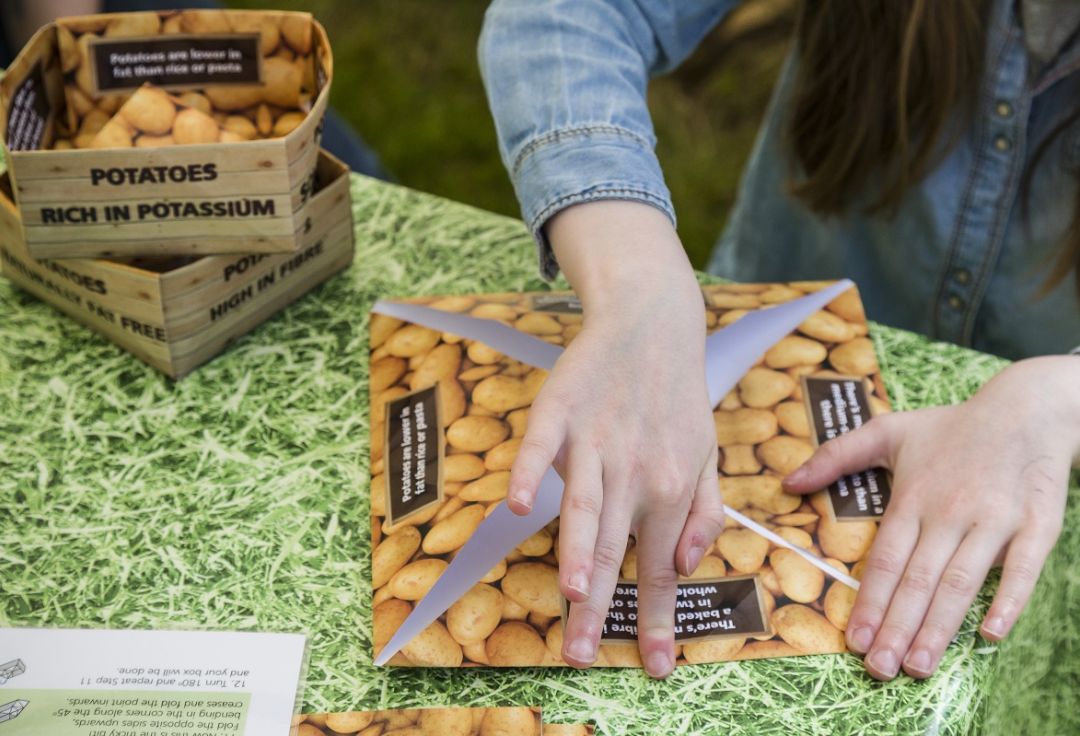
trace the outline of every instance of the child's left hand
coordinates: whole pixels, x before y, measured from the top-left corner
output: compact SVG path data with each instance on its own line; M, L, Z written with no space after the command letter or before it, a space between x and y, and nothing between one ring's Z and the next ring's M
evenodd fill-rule
M866 562L866 570L846 632L848 648L865 656L866 670L877 679L892 680L901 668L912 677L926 678L936 670L946 646L954 637L991 567L1004 561L1002 581L981 627L982 636L995 641L1006 637L1030 597L1040 571L1062 528L1070 465L1080 459L1080 357L1064 356L1025 360L1006 368L964 404L877 417L858 430L824 444L813 457L784 481L788 492L809 493L825 487L842 475L880 465L893 471L893 496Z

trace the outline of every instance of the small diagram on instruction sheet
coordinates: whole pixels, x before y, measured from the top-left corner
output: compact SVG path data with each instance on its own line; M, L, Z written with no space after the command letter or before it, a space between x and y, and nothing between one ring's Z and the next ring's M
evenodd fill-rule
M22 699L18 699L0 705L0 726L9 721L16 719L26 708L29 704L29 701Z
M24 663L21 659L17 658L0 664L0 686L4 685L7 681L22 674L26 671L26 667Z

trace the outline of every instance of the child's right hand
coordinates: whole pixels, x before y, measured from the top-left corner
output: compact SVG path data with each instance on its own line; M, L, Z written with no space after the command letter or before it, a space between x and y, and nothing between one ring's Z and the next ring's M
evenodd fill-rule
M559 533L560 589L572 605L564 633L563 658L574 667L592 665L630 534L637 540L638 624L639 647L645 668L653 677L664 677L675 667L673 622L677 575L691 573L723 527L723 511L717 478L717 448L704 371L704 305L693 272L671 224L661 212L645 204L606 201L574 206L554 217L547 230L562 267L585 307L583 329L558 361L530 411L528 427L512 471L508 503L516 513L530 510L541 476L558 458L566 484Z

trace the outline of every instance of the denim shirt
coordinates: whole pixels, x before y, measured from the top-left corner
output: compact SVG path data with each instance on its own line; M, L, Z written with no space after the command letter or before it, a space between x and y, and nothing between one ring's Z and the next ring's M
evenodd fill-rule
M985 70L973 122L932 173L908 192L895 216L885 218L853 213L840 218L821 218L786 193L792 165L782 140L796 64L792 57L785 65L743 178L737 202L709 266L713 273L741 281L854 278L871 319L1011 358L1067 352L1080 343L1080 304L1071 274L1046 297L1037 297L1069 224L1078 195L1075 172L1080 170L1080 124L1057 136L1035 170L1030 185L1028 214L1023 213L1022 178L1039 144L1080 102L1080 44L1072 42L1045 67L1030 62L1013 0L991 0ZM522 206L524 220L540 244L541 270L549 277L559 270L542 232L545 222L560 210L576 203L602 199L632 199L658 207L675 222L670 196L654 151L655 138L644 95L649 77L676 67L736 3L730 0L497 0L488 11L480 43L481 67L497 129L501 153Z

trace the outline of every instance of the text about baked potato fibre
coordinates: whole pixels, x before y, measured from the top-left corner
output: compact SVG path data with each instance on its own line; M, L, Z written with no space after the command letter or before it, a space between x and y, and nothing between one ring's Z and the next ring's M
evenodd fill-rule
M802 378L809 416L812 420L815 438L818 445L859 428L872 417L866 384L859 378L806 377ZM873 468L842 477L829 487L829 496L836 520L852 519L863 520L881 518L888 505L891 489L888 473L882 468Z
M757 576L708 580L696 580L678 584L674 620L674 637L676 642L696 641L727 636L770 635ZM603 643L637 642L637 626L638 588L635 582L620 581L615 590L601 637Z
M386 446L389 450L387 481L389 523L393 525L431 505L443 501L439 473L441 464L440 451L439 390L437 384L388 402L386 406L387 428Z
M146 82L165 88L187 87L196 85L249 84L260 82L260 36L256 33L235 35L154 37L132 39L95 41L90 46L97 93L134 90Z

